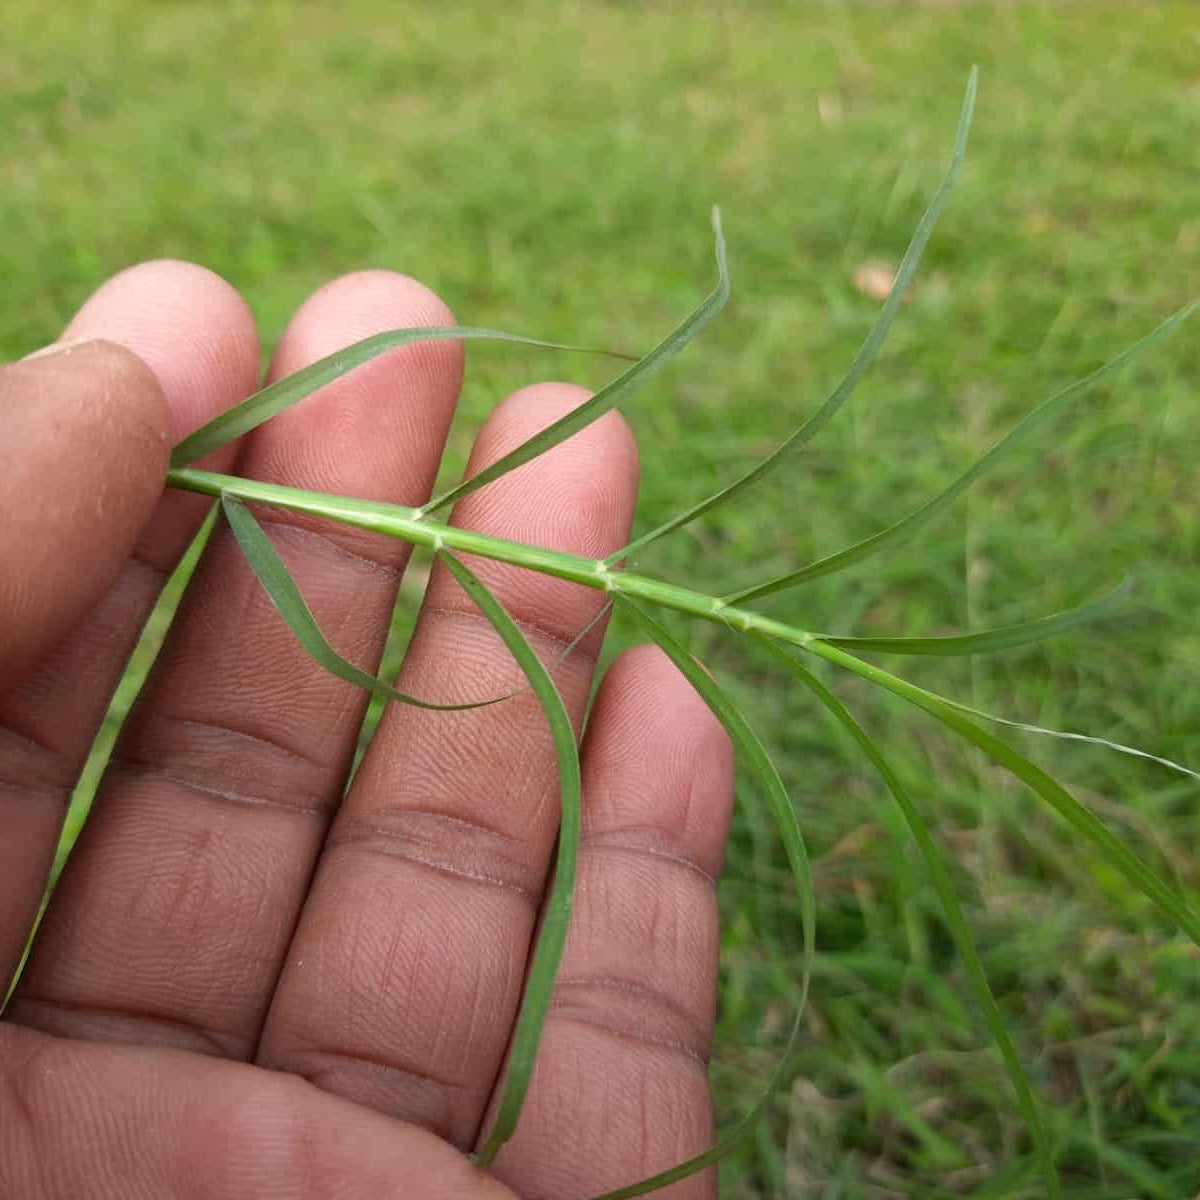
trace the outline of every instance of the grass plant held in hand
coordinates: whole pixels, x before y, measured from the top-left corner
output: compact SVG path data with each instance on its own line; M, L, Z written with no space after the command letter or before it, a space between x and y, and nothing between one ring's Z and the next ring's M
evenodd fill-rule
M1078 397L1174 330L1193 310L1186 307L1084 379L1057 390L940 493L918 508L847 548L721 596L644 574L634 558L646 547L735 500L769 474L784 469L849 400L880 352L963 163L975 98L975 74L971 74L948 172L915 231L877 319L846 373L821 406L771 453L731 482L600 560L466 531L439 518L457 501L539 456L636 394L647 378L679 354L722 309L731 287L719 217L713 214L718 281L712 291L667 337L579 407L485 469L416 509L311 491L201 470L191 464L275 416L330 381L395 346L422 340L507 340L563 350L561 345L470 327L423 328L373 336L271 385L182 441L173 453L168 485L215 498L213 508L165 592L138 658L142 678L204 546L221 520L227 521L250 567L299 641L322 666L388 702L464 709L505 702L510 696L491 696L452 706L406 694L342 657L324 636L251 506L279 506L425 547L440 559L499 635L543 707L553 737L561 802L560 832L554 875L509 1052L501 1099L477 1160L488 1166L515 1129L529 1085L569 926L579 845L581 782L576 736L554 681L554 667L543 664L515 621L464 560L467 555L504 562L600 591L668 655L714 712L765 798L785 850L796 897L802 956L790 999L792 1017L782 1055L759 1100L709 1151L647 1180L605 1194L607 1200L646 1193L708 1166L753 1129L786 1071L812 982L818 908L801 827L779 773L745 713L652 610L658 608L711 624L766 651L845 730L890 793L919 851L1034 1146L1047 1195L1061 1196L1056 1148L1041 1116L1041 1104L996 1003L951 877L925 822L883 749L811 665L816 658L925 712L1025 784L1132 886L1200 947L1200 915L1092 812L1042 769L980 724L995 719L909 682L863 659L862 655L975 655L1029 645L1090 621L1110 618L1127 599L1125 585L1075 608L994 629L939 637L830 636L760 611L755 602L894 549L937 518L985 472ZM111 729L97 742L71 806L42 906L43 911L82 826L115 736ZM127 707L137 679L129 678L120 702ZM1186 767L1158 758L1167 767L1192 775ZM1107 742L1119 752L1145 753Z

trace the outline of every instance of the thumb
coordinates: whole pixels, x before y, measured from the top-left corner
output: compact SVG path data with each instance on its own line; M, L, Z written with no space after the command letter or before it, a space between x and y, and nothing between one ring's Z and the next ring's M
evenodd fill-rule
M109 342L93 341L55 346L0 370L0 691L16 681L108 591L162 491L169 456L168 419L165 399L151 370L131 352Z

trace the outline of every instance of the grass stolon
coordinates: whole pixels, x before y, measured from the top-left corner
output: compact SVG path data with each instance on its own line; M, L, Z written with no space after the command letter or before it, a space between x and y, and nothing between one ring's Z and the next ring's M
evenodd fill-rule
M1056 1165L1059 1152L1042 1120L1038 1101L995 1001L951 879L927 827L883 752L842 702L801 660L809 653L922 709L1024 783L1199 947L1200 917L1091 812L1035 764L976 723L975 717L998 720L913 685L859 658L857 654L972 655L1035 643L1085 622L1111 618L1128 597L1127 585L1077 608L993 630L936 638L826 636L748 607L753 601L834 572L901 543L946 510L971 484L1051 416L1172 331L1193 312L1189 305L1089 376L1054 393L938 496L877 534L801 568L718 597L620 567L635 552L732 500L785 462L835 416L876 359L963 161L975 96L975 72L969 81L949 170L913 236L889 296L848 372L814 415L749 472L601 561L473 533L431 519L432 514L543 453L634 394L650 375L678 354L723 307L731 286L719 220L713 212L718 281L712 292L666 339L583 405L482 472L415 509L290 488L195 469L190 463L249 431L328 382L392 347L420 340L477 338L564 349L560 344L468 327L392 331L362 341L256 394L182 442L173 453L168 485L218 498L153 617L142 678L220 512L228 521L252 569L301 643L329 671L390 700L430 707L475 707L508 699L495 696L466 705L440 706L399 692L341 657L322 635L296 586L247 505L264 504L290 508L427 547L439 557L504 640L545 710L556 751L562 807L557 864L514 1033L496 1121L477 1157L487 1166L518 1124L570 919L580 823L580 771L575 736L552 677L509 615L459 556L474 555L516 565L603 591L674 661L723 724L766 799L786 852L801 916L803 959L786 1047L759 1100L711 1150L666 1172L607 1194L606 1200L641 1195L713 1164L755 1127L783 1076L800 1031L816 953L816 899L802 832L777 770L742 711L646 606L655 606L705 621L766 647L853 739L889 790L918 848L1026 1124L1048 1196L1062 1195ZM74 795L38 920L78 835L118 732L105 726ZM1078 736L1005 721L1058 737Z

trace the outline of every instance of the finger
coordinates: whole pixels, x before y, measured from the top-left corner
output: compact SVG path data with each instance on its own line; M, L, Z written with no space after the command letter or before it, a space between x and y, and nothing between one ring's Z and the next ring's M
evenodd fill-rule
M6 689L95 605L113 584L162 491L169 454L166 404L156 378L135 355L111 343L92 341L33 358L0 371L0 560L0 690Z
M720 725L676 668L656 648L640 647L618 658L600 688L584 747L584 806L577 897L563 962L529 1093L517 1130L497 1160L496 1173L528 1200L571 1200L613 1190L674 1166L708 1149L714 1139L707 1067L714 1017L719 941L715 880L722 864L733 798L733 758L729 740ZM716 1197L716 1171L708 1171L663 1191L674 1200Z
M255 391L259 372L259 349L254 317L237 291L221 277L200 266L182 261L163 260L140 264L111 278L87 300L63 333L64 339L103 338L128 348L146 363L159 381L168 400L173 444ZM171 570L207 510L209 501L200 496L170 490L164 497L135 549L135 556L161 577ZM205 458L198 466L217 471L227 470L234 460L236 447L226 447Z
M472 1167L462 1155L423 1131L362 1110L294 1078L171 1050L122 1048L61 1040L10 1025L0 1027L0 1195L31 1200L128 1200L153 1197L204 1197L208 1200L373 1200L387 1196L426 1200L517 1200L505 1186Z
M367 694L327 673L300 646L248 568L230 533L222 533L201 569L157 671L132 719L72 867L64 878L14 1010L17 1018L59 1034L120 1038L247 1058L251 1055L331 812L339 801ZM367 498L421 503L432 484L460 384L461 350L446 343L416 345L382 356L247 437L235 469L248 477ZM380 656L406 546L289 514L272 513L266 526L320 622L345 655L371 668ZM297 313L281 343L271 376L279 378L353 341L391 327L453 324L452 315L430 291L402 275L375 271L340 279L314 295Z
M557 772L546 718L528 692L502 704L460 713L433 713L392 705L333 829L264 1033L260 1062L304 1075L332 1091L435 1131L462 1148L471 1146L508 1039L558 820ZM606 556L626 542L636 490L636 452L626 424L613 413L535 461L464 500L454 515L456 523L497 535L594 556ZM403 689L444 702L500 695L525 682L511 657L445 570L435 570L402 677ZM474 565L547 661L600 610L603 594L487 561ZM476 444L470 469L479 469L583 401L585 392L565 385L543 385L515 394L493 414ZM582 720L601 631L597 629L554 674L574 720Z
M23 945L40 896L70 790L142 624L205 506L194 497L166 494L109 589L92 573L75 597L87 602L87 613L17 687L0 696L0 813L11 855L21 850L12 874L0 873L0 980L7 980ZM253 319L237 293L217 275L183 262L156 262L129 269L106 283L84 304L63 337L104 339L132 351L153 373L167 402L173 441L253 390L259 365ZM115 479L99 480L97 465L88 479L73 483L69 472L58 469L32 486L47 512L54 512L64 488L89 487L92 507L74 514L64 507L58 515L71 520L83 566L104 542L87 534L92 525L116 532L131 516L115 499ZM9 370L55 375L55 390L80 351L69 351L65 358L34 359ZM86 418L96 423L107 406L97 397ZM162 481L160 450L146 456ZM97 427L96 439L112 438L118 426ZM215 456L210 465L227 468L231 454ZM129 402L144 409L145 398Z

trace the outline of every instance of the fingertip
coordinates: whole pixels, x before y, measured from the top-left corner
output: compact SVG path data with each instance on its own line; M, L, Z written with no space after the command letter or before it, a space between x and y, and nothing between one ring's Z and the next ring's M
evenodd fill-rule
M426 499L436 474L462 382L464 356L461 340L427 339L396 346L338 378L258 430L247 443L246 454L257 477L330 491L346 491L361 498L418 504ZM400 329L444 328L456 325L453 312L431 289L407 275L387 270L364 270L335 278L308 297L295 313L279 341L267 379L273 383L368 337Z
M18 376L16 404L31 403L35 409L29 415L43 424L48 433L69 423L77 426L76 437L100 437L102 446L127 446L135 463L142 454L150 459L144 465L151 474L165 475L170 452L170 408L156 375L141 357L125 346L103 338L70 338L63 339L20 359L11 369L36 373L31 381L24 385Z
M438 294L418 280L403 273L384 269L367 269L338 276L312 293L298 308L280 342L270 371L271 378L280 378L355 341L392 328L449 327L457 324L454 313ZM455 340L417 342L405 349L406 369L417 373L444 372L451 368L461 376L463 356L462 342Z
M562 381L546 381L529 385L510 394L490 415L480 434L478 452L494 458L515 448L537 431L552 424L589 401L594 393L585 387ZM640 469L638 447L632 428L618 410L610 409L578 433L546 453L570 462L561 472L573 471L611 481L622 500L636 495Z
M257 389L260 353L256 325L249 306L232 284L208 268L185 260L161 259L139 263L112 276L86 300L64 332L64 339L103 339L131 349L152 370L169 402L172 416L171 436L176 442L208 421L223 407Z

